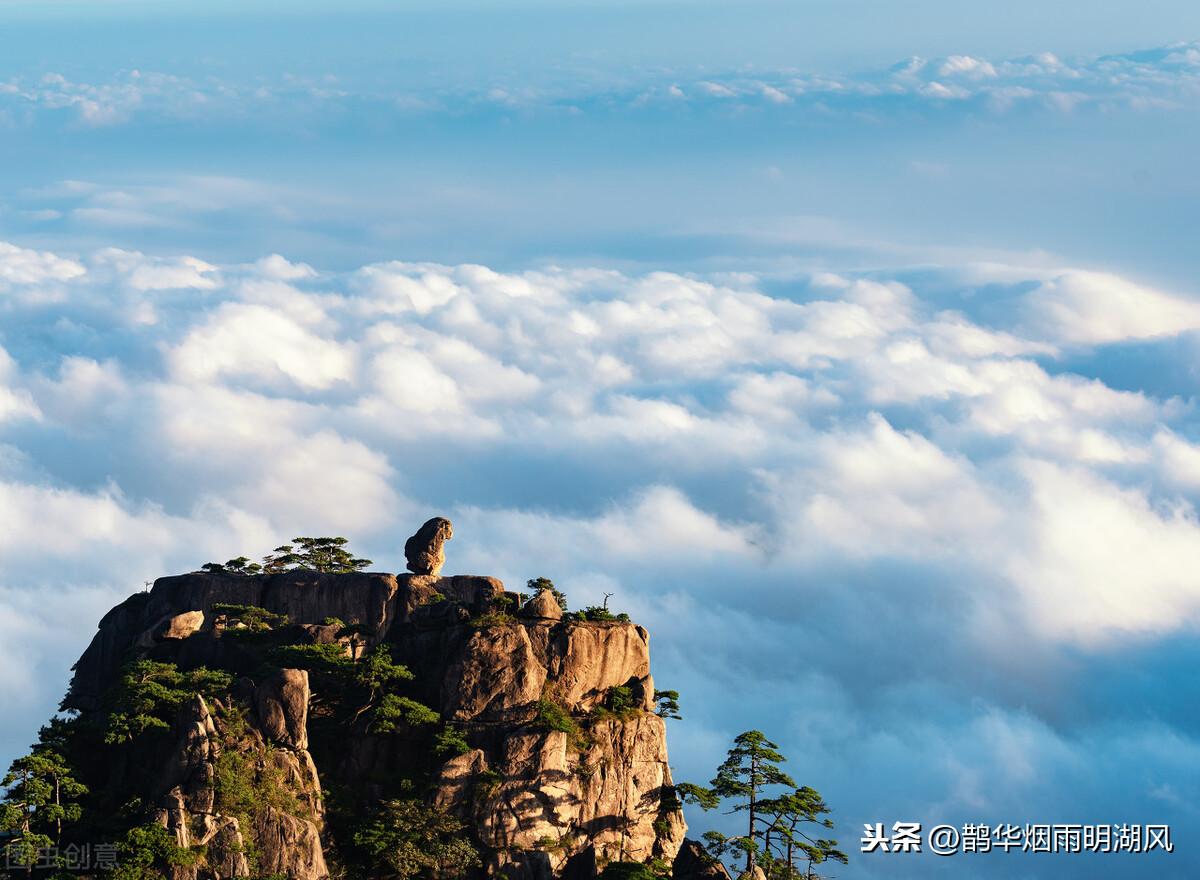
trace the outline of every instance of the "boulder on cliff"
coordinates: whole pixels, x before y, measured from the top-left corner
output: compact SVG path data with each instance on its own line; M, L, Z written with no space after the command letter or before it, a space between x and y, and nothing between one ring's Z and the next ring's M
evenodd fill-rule
M564 613L561 606L551 590L546 589L540 591L523 606L520 613L522 617L550 620L561 620Z
M729 873L723 864L708 853L700 842L690 839L684 839L673 864L672 875L673 880L730 880Z
M444 544L454 536L451 522L446 518L436 517L425 522L417 532L405 543L405 554L409 571L418 574L439 575L445 562Z

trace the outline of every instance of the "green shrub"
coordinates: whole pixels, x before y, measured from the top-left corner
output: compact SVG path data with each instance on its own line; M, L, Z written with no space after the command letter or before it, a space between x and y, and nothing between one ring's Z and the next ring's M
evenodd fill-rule
M631 622L630 616L623 612L615 614L602 606L589 606L581 610L564 615L564 619L582 622Z
M108 876L113 880L159 880L167 875L163 872L176 867L185 868L194 866L203 856L203 850L190 850L178 846L174 837L167 829L154 822L130 828L118 846L118 865Z
M232 632L247 632L253 634L272 631L277 627L286 625L290 622L288 616L271 612L263 608L255 606L217 603L211 609L218 615L224 618L226 628Z
M513 623L515 619L513 615L503 610L497 610L473 618L467 623L470 627L478 629L487 628L493 626L505 625Z
M282 667L301 669L314 673L325 675L336 675L348 672L355 662L347 655L345 645L338 643L324 644L290 645L277 647L270 652L271 658Z
M628 686L615 686L608 689L602 702L595 706L590 714L593 721L598 721L612 717L622 720L626 720L637 715L641 712L641 707L635 698L633 689Z
M471 747L462 732L456 728L447 726L435 736L433 750L438 757L448 760L471 751Z
M600 874L600 880L659 880L660 875L656 874L651 866L637 862L618 861L609 863Z
M549 578L542 577L527 580L527 586L535 596L540 592L544 590L550 590L559 605L565 613L568 609L566 594L557 589L554 584Z
M459 819L416 800L390 800L382 802L375 818L357 831L354 836L354 845L368 856L373 868L371 876L406 880L420 876L431 876L437 880L467 876L471 869L481 865L479 854L469 840L465 824Z
M490 796L498 788L504 777L496 771L489 768L482 771L475 776L474 781L474 794L476 798L482 798Z
M583 751L590 745L590 741L585 733L567 709L559 705L547 697L542 697L536 704L536 715L533 726L544 730L557 731L566 733L569 746L578 751Z
M440 719L439 714L427 706L410 698L389 693L383 695L374 710L369 730L372 734L392 733L402 723L412 726L419 726L437 723Z

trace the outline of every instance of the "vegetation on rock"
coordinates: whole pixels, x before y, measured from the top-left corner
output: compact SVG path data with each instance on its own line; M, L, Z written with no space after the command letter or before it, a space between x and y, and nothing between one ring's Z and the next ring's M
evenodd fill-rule
M420 876L430 876L436 880L462 877L467 869L481 865L479 854L467 837L465 823L453 816L414 799L383 801L373 819L355 835L355 844L368 855L374 870L371 876L388 880L405 880Z
M559 590L550 579L543 577L539 577L527 580L527 586L534 595L544 590L549 590L564 612L568 610L567 599L565 593Z
M15 760L0 783L6 792L0 808L0 831L7 832L8 865L31 868L40 861L40 852L61 843L64 825L78 821L82 811L78 801L89 791L74 776L64 757L43 740L29 754Z
M665 719L673 719L680 720L679 709L679 692L674 690L654 690L654 700L656 704L656 714Z
M227 691L233 679L229 673L202 667L183 673L172 663L138 660L127 666L112 697L104 737L106 743L115 744L131 742L149 731L167 731L179 707L195 694L208 698Z
M355 557L344 548L348 541L345 537L297 537L292 539L292 543L279 546L260 563L252 562L248 557L240 556L223 563L207 563L201 567L203 571L243 575L271 574L297 569L304 569L327 573L348 573L362 570L372 564L372 560Z
M286 615L275 614L257 606L218 603L213 605L212 611L218 616L218 620L228 629L235 632L241 631L256 634L271 631L290 622Z
M120 859L116 867L109 875L112 880L164 880L164 871L169 871L173 868L185 868L195 866L202 857L202 853L179 846L174 837L166 828L156 823L147 823L130 829L118 846Z

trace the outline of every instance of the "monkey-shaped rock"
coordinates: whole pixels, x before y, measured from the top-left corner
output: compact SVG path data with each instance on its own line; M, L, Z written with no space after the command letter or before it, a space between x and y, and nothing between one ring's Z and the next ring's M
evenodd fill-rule
M439 575L445 562L444 543L453 537L452 523L444 518L436 517L427 521L405 544L405 554L407 561L407 567L412 573Z

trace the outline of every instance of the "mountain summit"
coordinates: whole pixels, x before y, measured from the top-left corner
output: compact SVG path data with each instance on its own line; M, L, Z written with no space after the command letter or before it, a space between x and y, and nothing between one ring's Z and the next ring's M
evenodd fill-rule
M510 592L493 577L321 571L298 567L276 572L211 565L207 571L162 578L109 611L77 665L63 708L78 714L49 728L85 793L76 797L80 817L59 840L116 840L125 865L140 863L145 872L124 877L217 878L438 877L591 878L613 863L653 864L668 872L683 843L685 826L668 765L664 719L657 713L647 630L602 608L568 614L548 581L533 596Z

